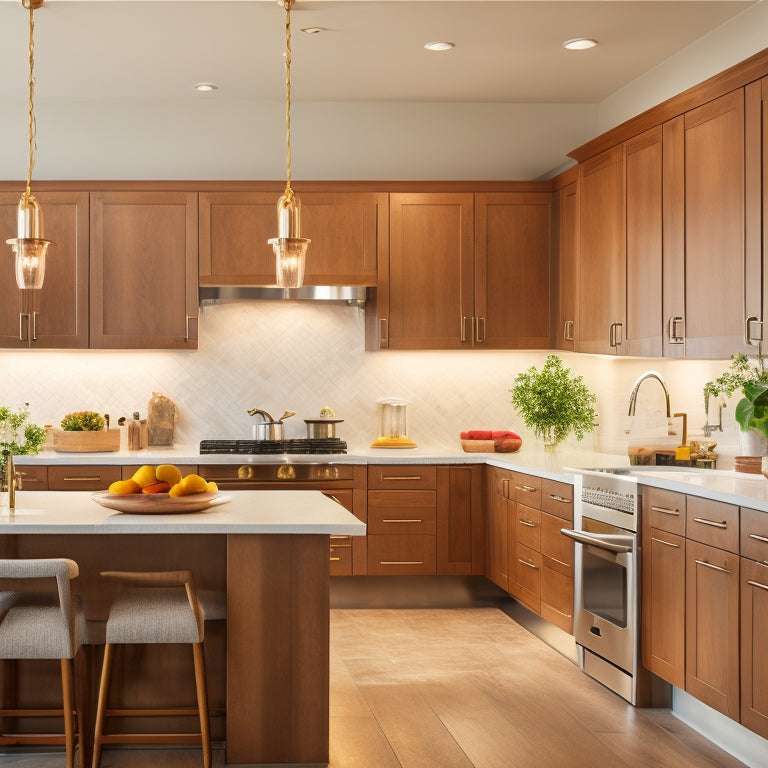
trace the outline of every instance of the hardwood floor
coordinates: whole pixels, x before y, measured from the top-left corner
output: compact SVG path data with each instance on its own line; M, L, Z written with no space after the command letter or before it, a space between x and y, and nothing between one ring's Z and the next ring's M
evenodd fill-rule
M586 675L495 607L423 609L332 609L331 616L330 768L600 768L738 768L744 765L664 711L635 709ZM102 768L195 768L202 764L199 750L155 750L105 751ZM0 755L1 768L57 768L63 765L63 755ZM214 751L214 767L223 767L223 749Z

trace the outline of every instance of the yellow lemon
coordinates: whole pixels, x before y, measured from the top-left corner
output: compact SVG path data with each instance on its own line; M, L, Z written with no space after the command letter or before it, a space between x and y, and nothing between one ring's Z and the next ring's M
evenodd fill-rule
M175 465L169 464L161 464L156 467L155 474L158 481L166 482L172 486L178 483L182 478L182 473Z
M169 489L169 497L179 497L185 495L184 487L182 482L178 482Z
M206 492L210 493L214 493L218 492L218 487L215 481L208 481L206 488Z
M143 465L134 473L131 479L142 488L158 481L157 480L154 467L149 465Z
M182 483L186 494L193 494L207 491L207 481L198 474L191 473L184 477L181 482Z
M122 495L129 494L135 494L141 492L141 487L132 479L114 481L108 488L109 493Z

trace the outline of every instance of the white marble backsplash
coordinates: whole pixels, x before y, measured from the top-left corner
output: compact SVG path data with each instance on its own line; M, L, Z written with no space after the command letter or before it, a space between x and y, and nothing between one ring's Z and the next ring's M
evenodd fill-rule
M250 301L200 307L200 347L194 351L0 351L2 375L0 405L29 402L33 422L57 426L66 413L84 409L110 414L114 426L119 416L129 417L137 409L144 418L153 391L170 397L178 406L177 442L194 444L205 438L250 438L253 419L245 411L258 406L278 418L285 409L297 412L285 425L285 437L305 437L304 419L317 417L322 406L330 406L344 422L337 426L337 435L347 441L350 452L367 447L376 436L376 399L393 396L407 399L409 436L423 448L459 447L458 434L466 429L510 429L520 433L526 442L533 440L509 402L509 389L517 373L532 365L540 367L548 351L529 352L473 350L450 352L365 351L364 310L333 302L284 302ZM726 367L725 361L682 361L628 358L560 353L567 365L582 376L597 396L601 427L581 445L610 453L626 453L629 397L635 379L646 370L656 370L667 380L673 412L688 412L689 437L699 438L704 421L702 386ZM714 434L723 459L718 466L729 469L728 458L740 452L732 407L725 411L726 432ZM638 417L661 412L664 397L656 380L643 383L637 405Z

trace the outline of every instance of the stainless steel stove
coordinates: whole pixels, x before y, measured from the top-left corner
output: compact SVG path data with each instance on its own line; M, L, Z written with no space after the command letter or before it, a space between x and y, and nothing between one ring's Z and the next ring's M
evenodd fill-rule
M264 440L201 440L200 445L200 454L270 455L283 454L302 454L306 455L337 454L347 454L347 445L345 441L338 438L304 438L306 439Z

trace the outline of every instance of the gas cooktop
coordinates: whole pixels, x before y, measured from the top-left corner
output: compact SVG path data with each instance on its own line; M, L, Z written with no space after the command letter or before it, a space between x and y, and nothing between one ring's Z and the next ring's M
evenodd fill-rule
M236 454L243 455L266 454L347 454L346 442L338 438L306 438L304 439L288 439L276 441L248 440L201 440L200 445L200 454Z

